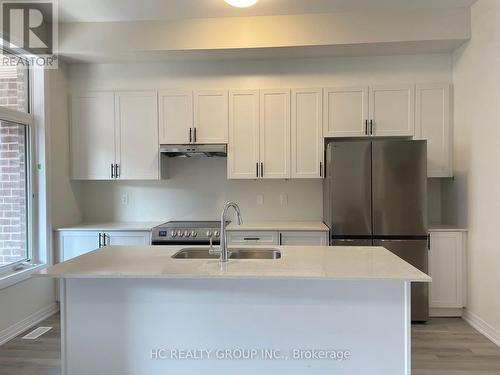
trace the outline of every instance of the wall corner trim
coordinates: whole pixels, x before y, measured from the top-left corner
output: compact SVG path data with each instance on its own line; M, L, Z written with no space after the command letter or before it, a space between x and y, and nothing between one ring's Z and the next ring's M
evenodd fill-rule
M59 311L59 305L56 303L52 303L30 315L24 319L5 329L0 332L0 346L11 340L25 331L30 328L44 320L53 315Z

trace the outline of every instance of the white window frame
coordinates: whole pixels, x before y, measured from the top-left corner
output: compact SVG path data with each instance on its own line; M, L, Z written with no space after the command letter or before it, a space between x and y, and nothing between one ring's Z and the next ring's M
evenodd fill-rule
M13 263L0 269L0 290L30 278L32 274L52 263L52 255L49 250L52 244L50 236L51 228L48 214L49 210L47 182L48 176L47 168L46 145L47 136L45 119L46 111L45 85L47 72L42 68L30 68L28 72L29 113L10 109L0 106L0 120L26 125L28 141L27 148L27 186L29 194L27 196L27 215L28 249L31 258L29 262L23 261Z

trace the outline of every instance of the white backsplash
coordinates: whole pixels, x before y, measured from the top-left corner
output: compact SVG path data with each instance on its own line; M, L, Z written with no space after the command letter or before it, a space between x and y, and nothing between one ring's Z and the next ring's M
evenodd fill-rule
M84 221L148 221L179 220L217 220L224 202L228 200L233 200L239 203L245 220L322 220L322 180L226 180L226 158L201 158L193 159L177 158L170 161L170 179L162 181L121 181L81 182L83 195L82 208Z

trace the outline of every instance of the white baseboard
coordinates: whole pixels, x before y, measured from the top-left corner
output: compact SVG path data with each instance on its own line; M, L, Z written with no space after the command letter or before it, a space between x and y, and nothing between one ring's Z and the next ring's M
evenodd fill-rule
M498 346L500 347L500 331L490 325L477 315L469 310L465 309L464 312L463 319L478 331Z
M4 344L30 328L44 320L53 315L59 311L59 307L57 303L54 303L43 308L22 320L7 328L1 331L0 332L0 345Z
M463 315L463 308L430 308L429 311L429 317L462 317Z

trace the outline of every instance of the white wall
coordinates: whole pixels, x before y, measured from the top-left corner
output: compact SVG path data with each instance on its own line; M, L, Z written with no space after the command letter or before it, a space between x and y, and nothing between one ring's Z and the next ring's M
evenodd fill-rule
M50 174L48 183L51 191L48 207L51 216L50 220L54 226L68 225L82 221L77 200L78 195L74 190L73 184L69 180L68 116L67 97L67 67L61 62L59 69L47 72L45 83L47 86L45 92L50 94L36 107L45 110L45 121L46 135L52 138L47 142L50 149L44 160L50 161L51 166L46 169ZM49 307L55 303L55 285L53 280L34 278L30 279L0 290L0 338L20 322ZM35 91L39 93L44 90Z
M248 17L228 17L126 22L102 22L66 23L61 25L59 40L59 52L64 56L86 61L131 61L168 58L183 56L213 57L256 56L269 56L269 52L280 55L287 51L292 54L305 52L302 47L309 47L308 52L328 51L337 55L351 53L374 55L382 50L387 54L404 54L416 47L422 53L436 51L451 51L470 37L470 16L468 8L439 9L383 10L368 12L348 12Z
M50 71L49 74L50 110L51 144L51 192L52 226L57 227L64 225L76 224L82 220L78 199L80 196L80 186L70 180L70 157L69 144L68 81L68 68L64 63L60 62L59 69Z
M500 256L498 234L500 230L500 169L499 165L500 157L500 24L500 2L496 0L480 0L472 7L472 40L454 54L453 78L455 87L455 171L456 181L448 186L449 201L444 202L450 220L457 220L459 224L469 229L468 244L468 310L500 334Z
M119 90L181 88L201 89L226 88L318 87L401 83L452 82L451 55L449 54L379 57L333 58L241 61L230 61L136 64L75 64L70 67L70 91L87 90ZM87 221L112 220L158 220L200 218L211 219L217 218L224 199L235 199L241 203L243 212L247 220L307 220L322 219L322 181L226 181L225 160L204 160L177 161L173 163L173 174L170 180L158 182L82 182L83 218ZM281 207L279 197L285 192L288 196L288 207ZM120 200L123 193L129 194L129 205L121 205ZM264 206L257 206L257 194L264 194Z

